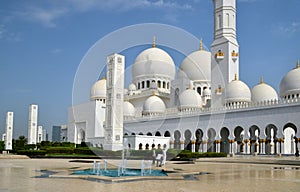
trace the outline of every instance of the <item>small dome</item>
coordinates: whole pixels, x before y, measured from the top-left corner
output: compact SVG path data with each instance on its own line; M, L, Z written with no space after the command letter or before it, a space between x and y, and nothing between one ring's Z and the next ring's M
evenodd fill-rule
M261 82L261 83L255 86L251 91L251 97L253 102L261 102L265 101L278 100L278 96L274 88L273 88L269 85L263 82Z
M126 116L135 116L135 108L132 103L131 103L128 101L124 101L123 104L123 115Z
M179 99L180 103L180 107L181 109L190 108L201 108L202 106L202 99L200 95L194 90L190 89L187 89L180 94Z
M300 92L300 70L299 63L298 61L296 68L288 72L283 78L280 83L280 96L283 97L290 95L297 94L299 94Z
M227 85L225 92L225 102L226 104L230 103L239 102L251 102L251 92L249 88L245 83L237 79L232 81Z
M128 90L131 91L136 91L136 85L132 83L128 86Z
M99 80L96 82L95 82L90 91L90 100L93 100L106 98L106 79L102 78L104 79Z
M211 79L211 53L207 51L203 50L199 50L192 53L185 58L182 62L180 66L180 70L179 77L181 73L186 75L189 80L195 81L199 80L200 81L210 81Z
M155 75L164 76L170 78L170 80L173 80L175 76L175 65L173 60L169 54L160 48L153 47L148 49L147 49L140 53L136 58L134 63L132 67L132 79L134 80L139 77L144 76L151 76Z
M145 100L147 101L144 102L143 109L143 114L156 113L164 113L166 108L165 105L165 104L162 99L157 96L153 95L155 96L151 96Z

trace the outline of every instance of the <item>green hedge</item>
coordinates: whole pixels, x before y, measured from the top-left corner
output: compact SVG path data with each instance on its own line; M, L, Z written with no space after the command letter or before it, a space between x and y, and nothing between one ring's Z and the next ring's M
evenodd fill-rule
M17 153L19 155L26 155L30 157L46 156L44 155L46 155L46 151L44 150L18 150Z
M178 154L179 159L180 158L195 158L212 157L227 157L227 154L223 152L218 153L216 152L207 152L203 153L193 152L186 150L184 150L182 151Z
M51 147L46 149L48 155L49 154L73 154L74 152L74 148L64 147Z

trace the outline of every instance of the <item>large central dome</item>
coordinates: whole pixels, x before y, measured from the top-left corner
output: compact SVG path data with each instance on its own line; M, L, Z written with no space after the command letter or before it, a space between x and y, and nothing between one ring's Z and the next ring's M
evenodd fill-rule
M136 58L132 68L132 78L134 82L138 77L152 76L163 76L171 80L173 80L175 76L175 65L173 60L170 55L160 48L153 47L148 49L147 49L140 53Z
M180 70L191 80L196 81L210 81L211 79L211 53L207 51L203 50L199 50L192 53L185 58L182 62L180 66Z

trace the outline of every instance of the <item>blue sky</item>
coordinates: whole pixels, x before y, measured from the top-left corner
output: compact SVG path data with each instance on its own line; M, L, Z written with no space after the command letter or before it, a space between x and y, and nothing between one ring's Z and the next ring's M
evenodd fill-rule
M21 135L27 135L28 111L30 103L35 103L39 105L39 125L43 125L50 132L52 125L67 124L67 109L72 103L72 91L73 81L78 67L82 59L91 46L106 35L118 29L131 25L145 23L159 23L166 24L181 28L189 32L198 38L202 37L205 45L209 48L213 38L213 6L211 0L188 0L184 1L174 0L113 0L109 1L99 0L29 0L25 1L11 0L1 0L0 5L0 110L0 133L3 133L5 125L5 115L7 111L15 112L14 125L14 137ZM240 79L247 83L250 88L256 85L261 77L278 91L281 78L295 66L296 60L300 58L300 19L299 15L300 1L296 0L283 1L279 0L237 0L237 33L240 46ZM127 57L127 62L131 63L140 51L139 47L125 52ZM177 66L181 63L180 57L175 62ZM149 44L153 38L149 36ZM159 45L159 36L156 41Z

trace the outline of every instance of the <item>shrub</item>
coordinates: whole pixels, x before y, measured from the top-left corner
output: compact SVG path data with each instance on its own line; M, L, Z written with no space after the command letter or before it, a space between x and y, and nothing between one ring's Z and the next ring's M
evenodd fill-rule
M47 150L47 154L73 154L74 152L74 148L64 147L52 147L45 149Z
M46 151L44 150L19 150L18 149L17 154L22 155L26 155L30 157L39 157L44 156L46 155Z

